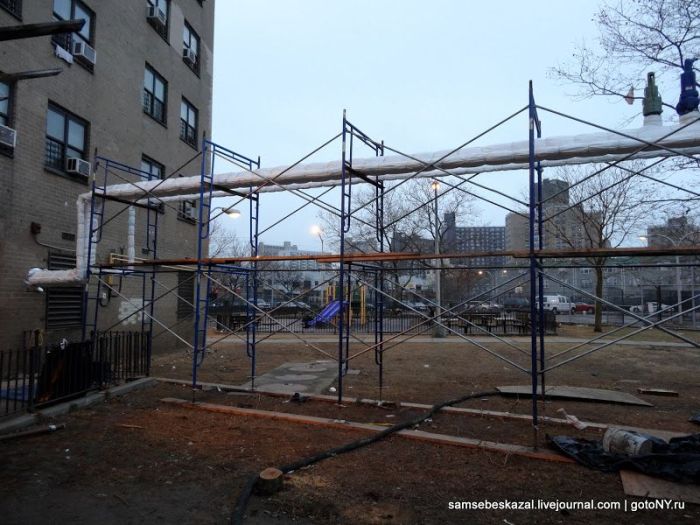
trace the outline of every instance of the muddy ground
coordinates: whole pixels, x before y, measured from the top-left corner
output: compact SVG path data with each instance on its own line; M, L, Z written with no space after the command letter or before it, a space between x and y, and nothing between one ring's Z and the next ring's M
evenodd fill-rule
M0 443L0 514L2 523L226 523L247 476L270 466L284 464L362 437L362 432L197 411L161 403L162 397L192 398L190 387L162 383L56 419L68 426L57 433ZM472 449L416 442L397 436L289 475L281 492L269 498L254 497L249 508L249 523L436 524L440 523L511 524L607 524L700 523L700 506L687 504L684 510L625 512L621 510L526 511L522 510L449 510L449 501L515 501L534 500L637 502L641 500L624 495L619 475L596 472L578 465L537 460ZM700 352L687 348L635 345L606 349L547 374L550 383L609 388L635 394L640 386L678 390L679 397L638 396L654 404L653 408L555 400L539 406L549 415L558 416L558 407L585 420L632 425L691 433L699 428L687 421L690 414L700 410ZM406 343L386 356L384 399L432 403L474 391L489 390L500 384L528 383L528 376L485 352L454 341ZM241 407L273 410L388 425L418 414L421 410L309 401L300 404L257 394L229 393L215 389L196 392L196 400ZM498 417L439 414L420 428L427 431L514 444L531 445L531 424ZM241 344L225 341L206 357L200 379L239 385L250 379L250 364ZM318 351L281 338L260 348L257 365L260 374L284 362L326 359ZM344 378L347 396L378 397L376 368L372 351L353 359L351 366L360 373ZM528 414L532 405L529 399L489 397L467 401L463 407ZM179 352L155 357L153 374L190 379L189 357ZM570 426L548 424L541 429L543 447L545 434L564 434L600 438L599 430L576 431ZM490 345L519 363L527 360L512 348ZM331 354L336 344L321 340L313 344Z

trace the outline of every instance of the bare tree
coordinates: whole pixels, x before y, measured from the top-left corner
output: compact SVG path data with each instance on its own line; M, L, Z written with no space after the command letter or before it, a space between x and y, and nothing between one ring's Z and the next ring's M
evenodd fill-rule
M546 236L553 236L557 243L576 249L599 249L620 247L631 237L639 234L641 225L645 223L656 205L650 202L658 191L656 186L639 178L630 176L630 171L637 171L642 168L641 162L627 163L625 169L613 167L594 176L586 168L575 166L557 169L557 178L569 182L569 199L572 204L545 209L545 243L552 247ZM595 296L602 299L604 290L604 269L609 258L595 253L585 259L595 272ZM602 302L596 300L594 331L602 332ZM596 171L603 169L603 165L591 165L590 169Z
M218 221L214 221L210 223L209 247L209 258L224 257L232 257L245 256L249 255L249 250L246 250L245 243L240 240L235 232L227 229Z
M655 71L658 83L666 88L677 83L685 59L700 57L700 0L609 0L603 2L594 18L599 31L598 45L582 44L576 49L571 60L550 70L554 76L574 85L580 97L607 96L630 100L641 99L642 88L648 71ZM665 103L667 107L674 108L674 103ZM634 96L635 91L641 94Z
M263 280L271 287L278 287L282 292L286 301L298 293L303 288L303 272L293 267L292 261L271 261L273 262L259 263L258 267Z
M472 197L459 190L450 190L449 186L445 185L438 200L439 217L435 220L434 193L429 180L421 179L407 182L386 184L384 201L384 231L381 237L377 237L376 222L377 202L374 189L365 186L353 188L353 209L358 210L353 216L350 230L346 236L346 251L363 253L379 251L379 242L383 242L385 251L401 251L421 253L429 253L433 251L434 240L437 235L441 241L445 234L444 221L444 213L454 213L458 216L470 216ZM392 282L391 292L394 299L401 300L404 290L416 275L422 274L432 266L429 262L388 261L384 263L386 278ZM338 249L340 220L337 216L328 212L322 212L319 216L323 224L323 229L334 249Z
M242 257L247 256L251 253L247 248L247 244L241 241L234 231L226 229L221 222L213 221L210 225L208 252L210 258L225 257ZM240 294L245 286L244 273L234 271L217 276L217 279L221 281L225 286L231 290L237 290ZM214 285L213 292L222 304L232 305L239 301L231 292Z

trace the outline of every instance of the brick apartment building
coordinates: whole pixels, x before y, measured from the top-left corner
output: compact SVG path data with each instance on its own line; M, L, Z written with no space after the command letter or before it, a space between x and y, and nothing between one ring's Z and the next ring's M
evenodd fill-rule
M75 267L76 196L89 191L93 172L102 177L98 155L139 169L141 173L110 175L109 184L170 175L184 165L182 175L199 174L199 161L187 164L200 150L202 137L211 131L214 0L130 0L118 1L78 0L0 0L0 26L49 22L53 20L86 19L79 33L0 42L0 124L6 138L16 131L16 144L0 146L0 191L4 200L0 212L0 348L21 347L29 332L40 333L46 342L64 338L74 340L80 337L84 287L29 290L23 282L29 268L61 269ZM158 258L194 255L196 229L190 204L162 205L159 215ZM108 328L143 300L141 284L113 276L108 279L123 297L108 290L98 297L102 307L99 328ZM105 228L96 261L105 263L115 254L124 254L128 213L122 213ZM155 316L168 327L179 323L186 335L192 308L171 294L157 303ZM180 282L180 292L186 296L192 293L186 272L158 277L156 297ZM145 240L145 210L136 209L136 257L152 258ZM15 81L12 76L18 72L62 68L59 76ZM124 204L110 203L105 207L105 218L125 208ZM140 313L115 329L137 329ZM175 341L166 336L154 341L154 345ZM90 164L78 163L69 159L77 158Z

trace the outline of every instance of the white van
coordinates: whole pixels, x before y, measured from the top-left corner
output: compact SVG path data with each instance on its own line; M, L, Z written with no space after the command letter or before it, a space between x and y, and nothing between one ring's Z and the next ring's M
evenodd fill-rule
M544 310L552 311L555 315L560 314L571 314L575 313L575 304L571 302L568 297L557 295L544 295Z

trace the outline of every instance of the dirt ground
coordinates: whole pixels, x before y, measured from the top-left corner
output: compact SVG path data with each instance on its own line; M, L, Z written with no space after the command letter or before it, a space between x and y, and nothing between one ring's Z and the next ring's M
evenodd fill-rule
M0 486L0 511L6 524L47 523L226 523L235 500L247 476L268 466L283 464L362 437L363 433L191 410L160 403L161 397L186 397L191 391L183 386L161 384L60 418L68 427L53 434L5 442L0 449L0 466L4 481ZM688 505L683 510L630 512L607 510L530 511L518 510L449 510L449 501L592 500L622 502L625 498L618 475L596 472L574 464L555 463L469 449L413 442L397 436L289 475L282 491L271 498L254 497L249 508L249 523L431 524L446 523L578 524L659 523L699 523L700 506ZM340 409L347 419L374 421L390 414L382 408L349 406L345 410L326 403L308 401L300 406L256 395L231 395L214 390L200 394L207 401L270 409L275 408L329 415ZM499 420L444 414L435 417L424 430L453 433L502 424ZM393 412L395 421L409 414L399 409Z
M53 523L226 523L247 476L270 466L278 466L363 437L361 432L192 410L159 402L163 397L193 398L190 386L163 383L56 419L68 427L53 434L0 443L0 515L2 524ZM252 498L247 524L434 524L442 523L507 524L607 524L700 523L700 506L687 504L684 510L626 512L622 510L450 510L450 501L558 501L637 502L641 500L624 496L619 474L604 474L578 465L543 461L472 449L416 442L398 436L328 460L287 476L284 489L275 496ZM548 415L561 417L559 407L585 420L691 433L699 430L687 418L700 410L700 351L691 348L639 344L611 347L552 371L546 377L549 384L610 388L634 394L654 404L653 408L549 399L538 407ZM432 403L505 384L528 384L529 376L475 346L451 339L436 341L426 339L404 344L386 353L384 399ZM347 402L342 406L324 401L291 402L285 398L210 389L196 392L197 401L389 425L422 412L404 407L384 408ZM421 430L512 444L531 445L531 423L498 417L442 413L420 426ZM225 340L208 354L198 374L201 380L239 385L249 380L250 362L241 343ZM258 348L258 375L287 362L329 358L287 335L268 340ZM360 372L344 377L346 396L378 398L377 371L372 351L351 360L351 368ZM153 374L190 380L191 359L180 351L154 357ZM464 402L463 407L530 414L531 400L496 396ZM545 435L578 435L600 439L600 430L575 431L571 426L551 424L541 425L541 446L546 446ZM528 356L499 342L487 346L526 368ZM679 397L662 397L637 394L639 386L677 390ZM311 344L332 355L337 347L330 337L317 337ZM553 353L573 345L554 339L547 350ZM363 349L358 342L351 350L351 356Z
M690 416L700 411L700 349L680 346L653 346L653 340L649 343L632 343L608 347L548 372L545 376L546 384L611 389L635 395L655 406L646 407L552 400L538 407L541 414L562 417L556 412L560 407L582 419L684 432L695 432L698 427L687 421ZM530 384L530 375L474 345L452 337L448 339L408 341L384 353L384 384L381 393L378 386L378 368L373 351L361 353L366 346L358 342L351 344L350 355L361 354L350 361L350 368L360 373L345 376L343 390L346 396L432 404L473 392L490 390L499 385ZM337 343L331 337L307 337L316 348L306 346L290 335L272 337L258 346L255 371L260 375L288 362L304 362L329 358L337 353ZM251 364L243 344L230 337L214 346L197 372L199 380L240 386L250 380ZM154 357L153 375L191 381L191 358L182 351ZM531 414L532 402L525 398L492 398L479 405L485 409ZM500 343L486 342L479 338L480 344L529 370L529 355ZM576 344L560 338L548 338L546 350L549 357ZM638 394L638 388L662 388L679 392L679 397L664 397ZM511 338L521 349L528 349L528 338ZM584 346L560 358L566 358L589 350L591 346Z

